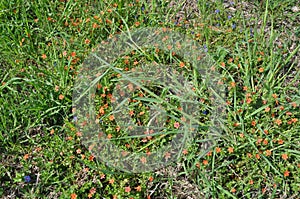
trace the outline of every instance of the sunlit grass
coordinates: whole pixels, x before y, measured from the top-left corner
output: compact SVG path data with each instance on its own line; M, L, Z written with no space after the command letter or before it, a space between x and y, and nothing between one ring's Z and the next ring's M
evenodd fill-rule
M264 198L295 197L299 191L300 184L299 173L299 121L300 116L299 55L299 31L297 27L299 19L299 11L294 11L298 1L264 1L260 4L234 1L224 4L220 1L213 2L201 0L187 13L182 12L188 5L184 2L179 2L172 6L166 1L86 1L43 1L33 2L19 0L0 2L0 109L1 113L0 118L0 196L22 198L185 198ZM199 118L202 125L190 146L181 150L182 155L179 162L152 172L133 174L120 171L108 166L90 153L87 145L82 144L83 136L76 126L77 119L72 106L73 88L84 61L101 42L117 34L135 30L143 27L171 28L194 39L201 47L199 51L208 53L214 61L213 69L220 74L219 85L226 88L225 125L220 129L221 135L211 137L207 136L211 107L210 97L206 87L201 84L201 75L192 72L192 63L186 63L182 57L160 51L154 47L145 51L128 52L115 60L114 67L122 70L109 73L98 82L95 100L95 114L106 138L128 151L140 150L148 154L171 141L172 135L162 136L162 132L152 135L130 137L127 132L120 129L112 114L111 98L121 73L144 64L173 64L173 68L184 72L201 103ZM178 102L169 88L154 84L134 92L129 106L131 119L136 125L147 125L152 118L148 108L164 98L163 106L168 110L165 131L176 132L185 119Z

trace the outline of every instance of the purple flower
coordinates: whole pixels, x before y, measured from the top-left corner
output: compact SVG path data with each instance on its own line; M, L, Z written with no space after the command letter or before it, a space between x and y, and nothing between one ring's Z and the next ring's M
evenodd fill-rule
M236 28L236 24L233 23L232 25L232 29L235 29Z
M204 51L205 52L209 51L208 50L207 46L205 44L203 45Z
M202 112L203 114L207 115L208 113L208 111L206 110Z
M234 2L232 1L229 2L230 5L234 5Z
M228 17L229 21L232 17L230 14Z
M77 116L74 116L73 119L74 123L75 122L78 120Z
M218 13L217 14L221 11L218 9L214 11L216 12L214 13Z
M24 178L25 182L29 183L31 181L31 177L27 175L28 176L24 176Z
M251 29L250 27L250 36L253 37L254 36L253 31L252 27Z

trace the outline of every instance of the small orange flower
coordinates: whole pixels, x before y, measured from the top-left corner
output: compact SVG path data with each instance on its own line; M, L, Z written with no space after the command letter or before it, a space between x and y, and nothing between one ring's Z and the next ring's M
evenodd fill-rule
M29 154L25 154L23 157L24 160L27 160L29 158Z
M185 155L189 154L188 153L188 150L185 149L181 152Z
M258 154L257 154L254 156L258 159L260 159L260 155Z
M108 134L107 137L109 139L111 139L112 138L112 134Z
M296 118L292 118L291 121L293 123L297 123L298 121L298 119Z
M85 42L83 43L88 44L90 43L90 40L89 39L85 39Z
M148 180L150 181L148 182L152 182L154 178L151 176L150 176Z
M110 121L113 121L115 119L114 115L110 115L109 118Z
M136 191L140 192L141 190L141 186L137 186L136 188L135 186Z
M41 58L42 56L42 59L46 59L47 58L46 54L42 54Z
M59 97L60 100L63 100L64 99L64 95L60 94Z
M260 68L259 69L260 74L261 73L264 72L264 68L262 67Z
M78 196L74 193L73 193L69 196L71 196L71 199L76 199L77 197Z
M184 62L180 62L179 64L180 68L183 68L185 66Z
M296 108L297 107L297 103L296 102L292 102L291 105L294 107L292 108Z
M249 181L250 186L251 185L254 183L252 179Z
M225 63L223 62L221 62L221 66L224 67L225 67Z
M128 187L125 187L125 192L128 193L132 190L131 189L128 185Z
M251 124L252 126L256 126L256 121L252 121Z
M287 169L284 173L284 176L287 177L288 177L290 173Z
M233 187L231 190L232 193L235 193L236 191L235 187L234 189Z
M278 142L278 144L282 145L284 142L282 139L279 139Z
M76 52L71 52L71 56L74 57L76 56Z
M174 127L178 129L180 126L179 122L175 122L174 125Z
M217 147L216 148L216 152L219 153L221 152L221 148Z
M268 144L268 140L266 139L264 139L263 142L264 145L267 145Z
M265 112L269 112L270 111L270 107L266 107L265 110Z
M168 160L171 156L172 155L168 152L166 152L165 155L165 159Z
M252 98L248 98L250 97L246 98L246 103L249 104L252 102Z
M275 99L277 99L278 96L276 94L272 94L272 97Z
M142 164L145 164L147 161L148 160L144 157L143 156L140 160Z
M235 150L231 147L229 147L228 150L229 153L233 153L234 151Z
M269 150L264 151L266 152L266 156L270 156L272 152Z
M203 160L203 164L206 165L208 164L208 160Z
M282 123L283 122L279 119L276 119L275 122L279 127Z
M89 158L90 161L93 161L94 160L94 156L92 155L90 155Z
M286 154L282 154L282 159L287 160L288 159L288 155Z
M232 88L236 87L236 83L235 82L231 82L231 86Z
M109 184L112 184L116 181L114 179L110 179L109 182Z

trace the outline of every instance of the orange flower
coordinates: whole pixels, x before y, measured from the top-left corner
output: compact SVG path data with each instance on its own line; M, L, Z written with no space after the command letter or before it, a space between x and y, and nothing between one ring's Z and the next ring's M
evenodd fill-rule
M259 69L260 74L261 73L264 72L264 68L262 67L260 68Z
M185 66L184 62L180 62L179 64L180 68L183 68Z
M225 63L223 62L221 62L221 66L224 67L225 67Z
M288 155L286 154L282 154L282 159L287 160L288 159Z
M272 96L275 100L277 97L277 95L276 94L272 94Z
M141 191L141 186L137 186L137 187L134 188L139 192Z
M268 144L268 140L266 139L264 139L263 142L264 145L267 145Z
M298 119L297 118L293 118L292 117L291 122L296 123L297 123Z
M128 187L125 187L125 192L128 193L132 190L131 189L129 185Z
M110 115L109 118L110 121L113 121L115 119L114 116L115 115Z
M266 156L270 156L272 152L269 150L264 151L266 152Z
M269 112L270 111L270 107L266 107L265 110L265 112Z
M83 43L88 44L90 43L90 40L89 39L85 39L85 42Z
M260 159L260 155L258 154L257 154L254 156L258 159Z
M76 199L77 197L78 196L74 193L73 193L69 196L71 196L71 199Z
M229 147L228 150L229 153L233 153L234 151L235 150L231 147Z
M59 97L60 100L63 100L64 99L64 95L60 94Z
M111 139L112 138L112 134L108 134L107 137L109 139Z
M154 178L151 176L150 176L148 180L150 181L148 182L152 182Z
M283 122L279 119L276 119L275 122L279 127L282 123Z
M231 86L232 88L236 87L236 83L235 82L231 82Z
M94 156L92 155L90 155L89 158L90 161L93 161L94 160Z
M285 178L286 177L289 176L290 173L287 169L284 173Z
M217 147L216 148L216 152L219 153L221 152L221 148Z
M147 161L148 160L144 157L143 157L139 160L143 163L141 164L145 164Z
M235 187L234 189L233 187L231 190L232 193L235 193L236 191Z
M29 154L25 154L23 158L25 160L27 160L29 158Z
M254 183L252 179L249 181L250 186L251 185Z
M279 139L278 141L278 145L279 143L280 145L284 143L285 142L281 139Z
M251 124L252 126L256 126L256 121L252 121Z
M249 104L252 102L252 98L246 98L246 103Z
M174 125L174 127L178 129L180 126L179 122L175 122Z
M208 160L203 160L203 164L206 165L208 164Z
M185 155L189 154L188 153L188 150L185 149L181 152Z
M297 107L297 103L296 102L292 102L291 105L294 107L292 108L296 108Z
M46 59L47 58L46 54L42 54L41 58L42 56L42 59Z
M112 184L116 181L114 179L110 179L109 182L109 184Z

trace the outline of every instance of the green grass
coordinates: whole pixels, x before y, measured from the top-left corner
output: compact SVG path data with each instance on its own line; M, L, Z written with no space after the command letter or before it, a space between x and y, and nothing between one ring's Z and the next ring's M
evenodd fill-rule
M126 1L122 0L96 1L21 1L6 1L0 3L0 181L0 198L105 198L205 198L295 198L300 188L299 118L300 114L299 19L299 12L291 9L298 5L296 0L250 2L236 2L228 7L220 1L209 1L199 0L193 11L180 12L188 6L183 0L170 7L170 1ZM183 58L166 51L158 51L155 47L126 52L118 57L107 69L107 75L98 78L94 103L96 116L105 136L122 149L129 152L152 152L169 143L179 132L174 123L183 124L182 117L197 121L201 126L192 142L184 148L177 149L181 156L178 161L166 167L143 173L124 172L109 166L98 157L94 157L80 132L79 123L74 116L73 101L73 92L84 62L101 42L117 34L146 27L169 28L191 37L201 48L199 52L206 51L213 60L215 71L221 75L219 81L226 90L223 125L219 130L220 134L211 137L207 136L213 105L210 94L199 73L193 70L194 65ZM144 86L132 93L128 108L133 111L132 121L145 127L152 118L149 108L160 102L166 111L167 119L164 130L147 137L139 135L131 137L125 129L118 130L118 120L108 117L114 113L111 97L119 80L126 80L126 70L153 63L172 65L173 69L180 71L192 85L199 101L196 116L191 118L179 109L181 97L174 96L168 85L161 89L158 82ZM30 176L30 182L26 182L25 176ZM179 91L186 89L179 86Z

